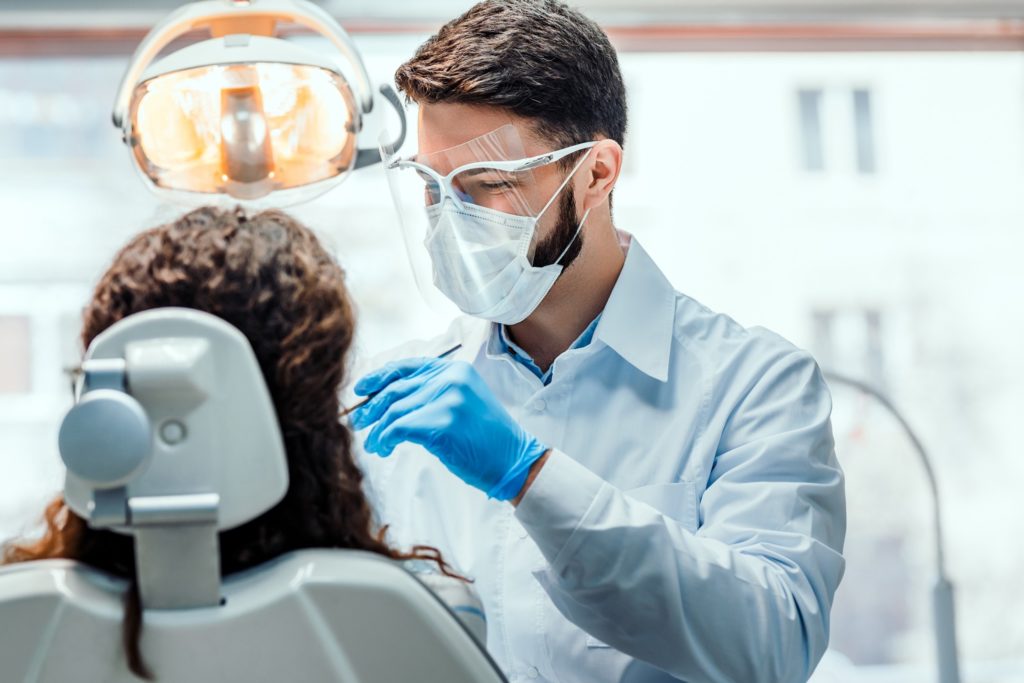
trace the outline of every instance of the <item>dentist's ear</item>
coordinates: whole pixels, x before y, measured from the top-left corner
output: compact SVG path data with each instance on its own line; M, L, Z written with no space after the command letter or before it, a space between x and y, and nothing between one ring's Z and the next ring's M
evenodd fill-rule
M616 140L602 139L590 151L590 156L581 169L583 177L579 180L581 211L586 211L601 205L612 191L621 171L623 156L623 149Z

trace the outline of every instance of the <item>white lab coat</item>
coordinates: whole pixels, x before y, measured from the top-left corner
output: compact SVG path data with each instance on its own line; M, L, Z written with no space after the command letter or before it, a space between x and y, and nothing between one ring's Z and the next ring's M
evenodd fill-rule
M438 339L408 345L373 361L373 367L396 357L435 355L460 341L464 347L454 356L473 363L515 420L554 451L517 510L462 483L422 448L403 443L390 458L360 455L381 523L390 524L390 539L401 547L421 543L437 546L453 565L475 579L487 613L489 651L511 679L568 683L686 681L805 681L827 646L830 604L844 569L845 504L842 474L835 456L830 425L831 397L812 357L765 329L748 329L676 292L635 239L590 345L568 351L556 360L550 385L502 351L496 326L464 317Z

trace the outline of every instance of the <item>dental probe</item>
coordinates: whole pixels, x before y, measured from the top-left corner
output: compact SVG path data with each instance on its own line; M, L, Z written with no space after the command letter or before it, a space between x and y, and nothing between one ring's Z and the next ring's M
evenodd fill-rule
M357 403L349 408L345 409L340 415L344 417L365 404L380 392L378 391L367 396ZM442 359L450 355L461 348L463 344L459 343L434 357L437 359Z

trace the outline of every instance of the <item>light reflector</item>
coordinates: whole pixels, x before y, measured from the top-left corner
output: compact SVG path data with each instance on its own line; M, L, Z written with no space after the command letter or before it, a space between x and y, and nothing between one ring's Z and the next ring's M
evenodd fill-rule
M133 134L130 143L140 169L156 187L198 193L225 194L244 199L256 199L273 191L297 188L338 177L352 168L356 151L357 125L353 118L357 106L349 86L338 74L317 66L264 62L201 66L158 75L137 85L130 110Z

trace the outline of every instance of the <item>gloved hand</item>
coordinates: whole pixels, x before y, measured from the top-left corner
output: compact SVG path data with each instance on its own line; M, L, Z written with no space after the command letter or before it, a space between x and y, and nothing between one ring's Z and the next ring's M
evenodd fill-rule
M353 428L360 430L376 423L364 442L366 451L388 457L398 444L406 441L421 445L441 460L446 467L465 482L500 500L509 500L518 495L528 475L530 466L549 449L520 427L505 410L473 366L465 362L428 358L413 358L390 363L360 379L353 389L357 395L373 397L351 413Z

